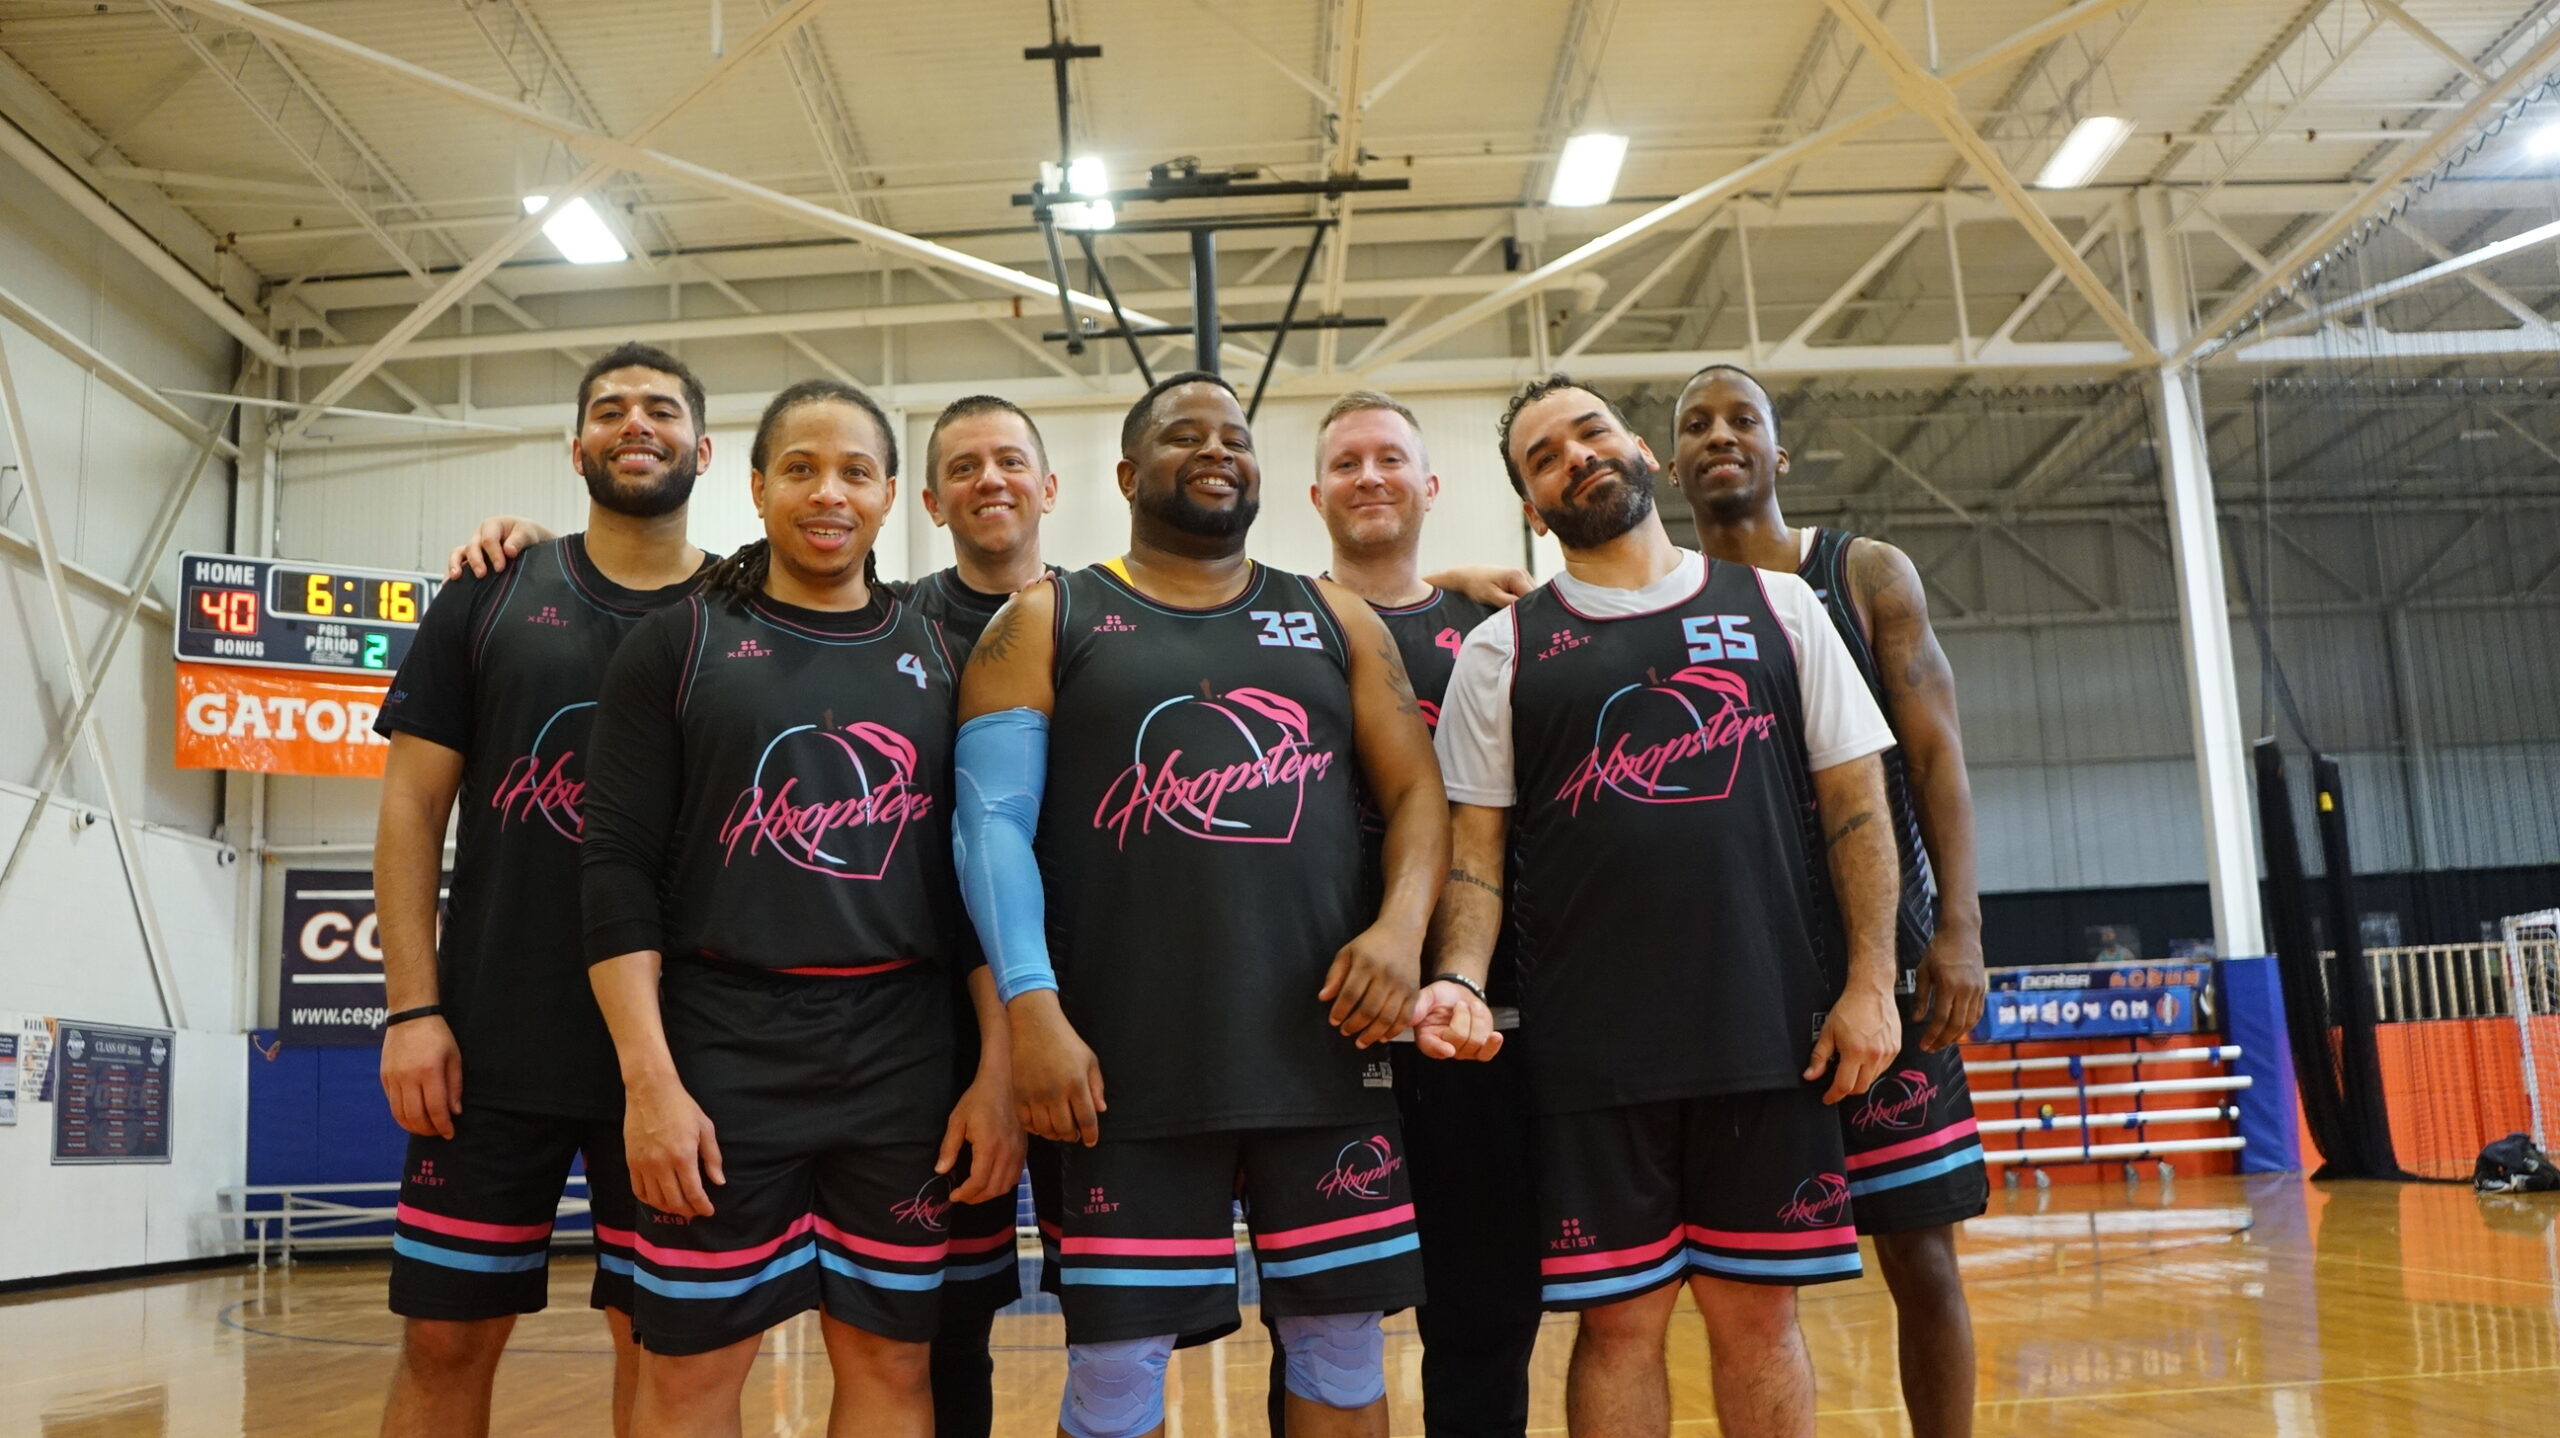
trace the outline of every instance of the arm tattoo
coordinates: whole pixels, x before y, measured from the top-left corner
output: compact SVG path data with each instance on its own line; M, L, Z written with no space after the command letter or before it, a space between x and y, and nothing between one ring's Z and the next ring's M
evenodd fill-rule
M1384 664L1391 689L1397 699L1397 713L1419 717L1422 711L1397 647L1390 637L1382 641L1377 652Z
M1021 613L1018 607L1008 604L995 618L986 632L981 635L974 654L991 662L1005 662L1019 634Z
M1462 868L1452 868L1447 875L1449 881L1471 885L1488 893L1499 899L1503 897L1503 891L1499 886Z
M1849 835L1872 822L1874 818L1873 810L1863 809L1850 817L1828 835L1825 841L1826 848L1835 846Z

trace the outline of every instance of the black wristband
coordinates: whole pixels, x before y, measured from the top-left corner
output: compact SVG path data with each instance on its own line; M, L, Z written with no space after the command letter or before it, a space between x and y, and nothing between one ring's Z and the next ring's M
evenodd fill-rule
M1462 974L1452 971L1435 974L1429 982L1449 982L1457 984L1468 990L1481 1002L1489 1004L1489 998L1484 988L1476 981Z
M387 1014L382 1024L385 1029L413 1020L442 1014L439 1004L427 1004Z

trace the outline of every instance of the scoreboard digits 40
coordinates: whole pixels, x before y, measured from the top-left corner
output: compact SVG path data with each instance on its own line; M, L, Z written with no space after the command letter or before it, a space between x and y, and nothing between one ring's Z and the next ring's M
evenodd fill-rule
M175 626L175 653L182 660L308 670L389 673L397 669L440 580L413 572L318 566L266 558L188 553L181 555L179 621Z

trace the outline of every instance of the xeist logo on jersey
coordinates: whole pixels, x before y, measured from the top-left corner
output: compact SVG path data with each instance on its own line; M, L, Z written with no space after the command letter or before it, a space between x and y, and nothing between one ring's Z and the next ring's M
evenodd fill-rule
M1554 797L1578 813L1581 803L1607 792L1641 803L1661 804L1718 801L1732 793L1745 744L1767 739L1776 716L1755 706L1743 675L1702 661L1712 659L1756 660L1758 648L1745 616L1708 616L1684 618L1683 632L1690 664L1664 679L1648 670L1646 683L1623 686L1603 701L1591 752L1577 765Z

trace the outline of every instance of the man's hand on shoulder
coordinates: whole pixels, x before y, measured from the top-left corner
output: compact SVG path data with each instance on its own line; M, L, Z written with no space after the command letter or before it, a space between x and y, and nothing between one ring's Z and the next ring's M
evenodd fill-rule
M466 566L476 578L504 571L509 561L532 546L558 537L555 532L535 521L513 516L494 516L483 520L465 542L451 551L444 577L448 582L459 578Z
M1496 608L1505 607L1530 593L1536 586L1535 578L1525 570L1511 566L1467 565L1454 567L1426 576L1424 581L1438 588L1460 594L1476 602Z

